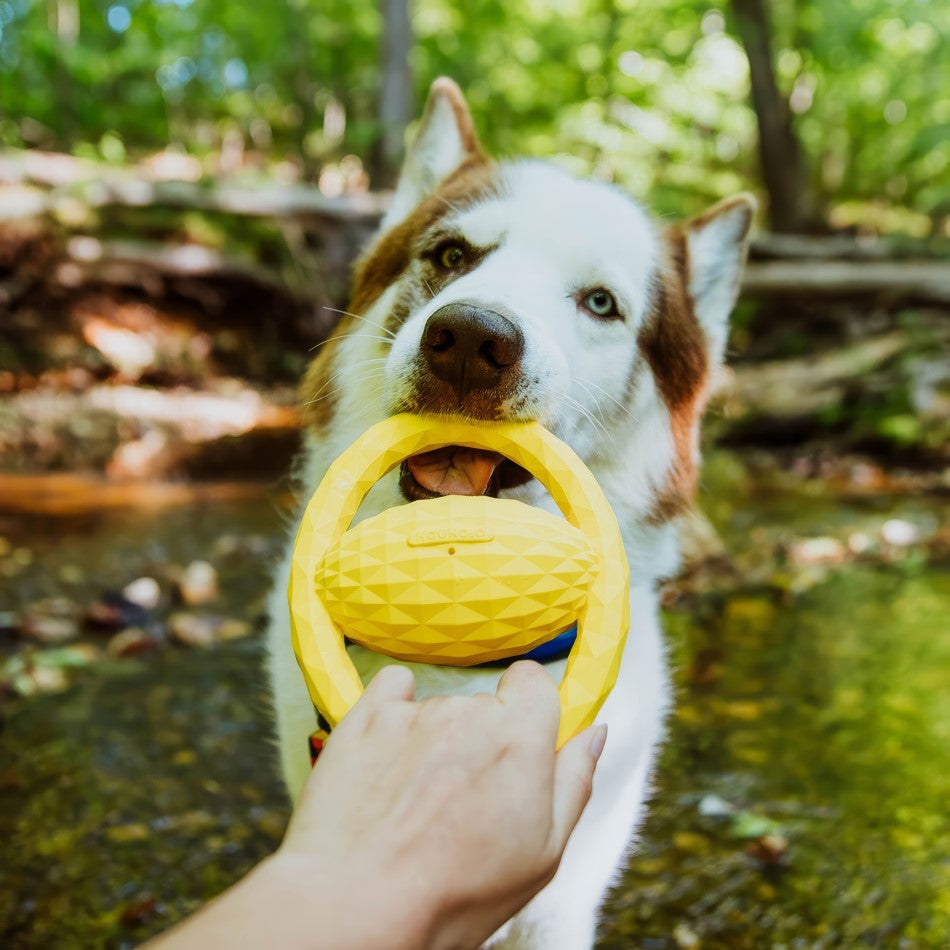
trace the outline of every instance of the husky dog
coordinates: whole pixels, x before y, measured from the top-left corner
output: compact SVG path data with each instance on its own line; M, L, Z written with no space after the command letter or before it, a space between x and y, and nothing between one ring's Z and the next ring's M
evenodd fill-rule
M677 569L677 517L689 507L697 479L699 423L710 378L721 360L744 261L754 202L748 195L735 195L683 225L661 226L618 188L577 178L539 161L492 162L479 145L466 102L455 83L443 78L433 83L419 130L405 160L393 201L376 236L356 266L349 312L309 368L303 386L306 444L298 470L301 494L308 498L334 458L371 425L397 412L452 413L483 420L537 420L569 444L596 476L620 522L631 573L631 627L617 682L600 713L610 732L590 800L553 881L493 939L492 947L517 937L518 945L549 950L582 950L593 943L599 904L621 865L642 816L654 757L670 696L657 603L657 581ZM378 483L363 502L361 518L395 505L448 493L501 495L556 512L544 487L511 461L477 450L449 447L408 460ZM291 648L287 599L289 549L271 600L269 640L270 668L282 767L290 792L296 796L310 768L306 739L315 727L314 712ZM495 669L411 665L420 695L493 691L499 674ZM390 659L352 645L350 654L365 681ZM552 678L562 678L564 658L547 663Z

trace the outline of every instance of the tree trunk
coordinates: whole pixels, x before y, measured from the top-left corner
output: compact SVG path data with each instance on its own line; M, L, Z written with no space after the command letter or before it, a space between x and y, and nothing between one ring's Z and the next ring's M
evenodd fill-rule
M749 62L752 105L757 119L759 135L759 154L762 178L769 197L769 214L772 230L782 233L811 231L820 226L803 153L793 128L790 110L787 101L778 88L773 65L767 0L731 0L737 30Z
M413 39L409 13L409 0L381 0L383 27L381 42L381 83L378 103L380 132L374 151L372 167L374 186L389 187L395 183L403 150L405 131L411 114L412 100L412 80L409 63L409 57Z
M76 112L72 77L70 73L71 54L77 43L80 31L80 10L78 0L48 0L47 7L48 24L60 51L54 62L53 85L52 91L56 107L56 130L58 134L58 147L65 151L70 151L73 144Z

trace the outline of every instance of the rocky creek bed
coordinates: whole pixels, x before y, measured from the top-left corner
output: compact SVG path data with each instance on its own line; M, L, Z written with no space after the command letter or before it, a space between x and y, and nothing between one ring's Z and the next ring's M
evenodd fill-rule
M950 797L950 564L945 492L912 492L913 480L883 480L851 467L851 477L720 451L710 459L703 503L724 544L710 547L666 592L666 623L678 694L649 817L629 866L608 900L600 948L943 947L950 928L950 840L946 804ZM270 745L260 631L270 563L288 531L285 499L262 488L241 493L205 491L199 500L156 509L121 507L60 517L32 514L0 515L0 704L0 945L7 947L131 946L199 907L277 845L289 812Z

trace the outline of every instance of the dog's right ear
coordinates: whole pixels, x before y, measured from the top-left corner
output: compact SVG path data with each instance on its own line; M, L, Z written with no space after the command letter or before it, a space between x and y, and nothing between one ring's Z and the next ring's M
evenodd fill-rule
M457 84L447 77L440 77L432 83L420 125L406 155L392 203L383 220L383 229L388 229L402 220L426 197L434 192L442 181L465 162L486 160L477 137L467 103Z

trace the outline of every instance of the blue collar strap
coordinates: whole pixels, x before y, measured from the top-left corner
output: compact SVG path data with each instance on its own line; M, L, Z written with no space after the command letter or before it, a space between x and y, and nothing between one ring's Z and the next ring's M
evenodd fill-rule
M577 625L576 623L565 631L551 639L535 647L521 656L507 658L501 661L494 661L483 665L490 666L502 664L507 665L517 660L528 659L543 663L558 659L568 654L573 646L577 635Z

